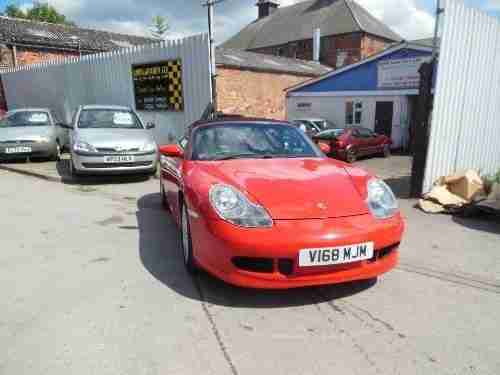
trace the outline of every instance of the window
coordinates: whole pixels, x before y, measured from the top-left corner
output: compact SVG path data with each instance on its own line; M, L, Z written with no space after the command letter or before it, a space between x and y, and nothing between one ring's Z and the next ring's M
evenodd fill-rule
M373 137L373 135L372 131L366 128L358 128L357 131L360 137L364 138L368 138Z
M358 125L362 123L363 102L359 101L347 101L346 104L346 121L345 119L346 125Z
M337 52L336 61L336 68L340 68L344 66L346 63L348 56L348 52L346 51L339 51Z

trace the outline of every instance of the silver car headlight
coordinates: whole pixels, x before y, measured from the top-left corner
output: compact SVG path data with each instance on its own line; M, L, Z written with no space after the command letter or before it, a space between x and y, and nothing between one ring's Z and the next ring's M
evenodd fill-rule
M149 143L145 143L141 149L141 151L146 152L153 152L157 150L157 146L155 142L147 142Z
M80 151L83 152L97 152L97 151L93 146L86 142L80 141L76 141L72 149L76 152Z
M267 211L261 206L252 202L242 193L229 185L218 184L211 187L209 194L210 201L213 208L222 219L238 226L250 228L265 227L270 227L274 224Z
M395 196L391 189L384 181L377 179L370 179L367 184L367 203L371 212L376 218L383 219L389 218L395 215L398 211L398 204Z

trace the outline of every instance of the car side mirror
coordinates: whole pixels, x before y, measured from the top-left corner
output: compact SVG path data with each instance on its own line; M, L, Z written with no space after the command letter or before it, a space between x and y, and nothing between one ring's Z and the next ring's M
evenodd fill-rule
M159 150L160 154L161 154L168 157L172 157L183 158L184 154L183 150L177 145L175 144L172 144L168 145L160 146Z
M318 145L319 149L325 154L327 154L327 155L331 153L331 148L328 144L319 142Z
M148 122L146 126L146 129L154 129L156 127L155 123L151 122Z

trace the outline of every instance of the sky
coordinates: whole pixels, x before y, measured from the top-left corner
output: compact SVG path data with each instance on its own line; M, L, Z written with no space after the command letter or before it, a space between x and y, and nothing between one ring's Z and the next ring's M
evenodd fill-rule
M170 26L168 37L172 39L207 31L207 21L206 8L201 6L203 0L49 0L49 4L55 7L61 12L80 26L113 31L130 34L150 36L148 26L151 22L151 18L156 15L162 15L168 19ZM435 4L436 0L354 0L392 28L407 40L429 37L433 34ZM256 0L227 0L216 7L216 42L221 43L236 33L243 27L255 19L257 15ZM500 0L464 0L468 5L484 10L493 15L500 16ZM0 0L0 9L10 3L14 3L24 8L31 6L31 0ZM303 0L281 0L282 6L290 5Z

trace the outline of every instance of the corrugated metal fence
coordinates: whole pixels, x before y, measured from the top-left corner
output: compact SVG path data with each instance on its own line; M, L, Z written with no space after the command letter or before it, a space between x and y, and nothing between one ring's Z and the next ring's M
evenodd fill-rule
M152 121L156 123L155 135L158 143L164 143L183 134L185 126L200 118L204 110L211 101L211 88L208 35L204 34L182 39L110 52L36 64L13 69L2 74L2 78L8 107L12 109L24 107L49 107L56 111L68 123L76 107L83 104L105 104L135 106L132 72L132 65L152 63L177 59L182 60L182 79L184 106L183 112L167 111L145 111L140 113L144 121Z
M424 182L424 191L428 191L437 177L470 168L478 169L484 174L492 173L500 169L500 24L498 20L478 10L467 8L462 2L455 0L446 0L444 4L444 25L441 44L432 122L430 133L430 142Z

